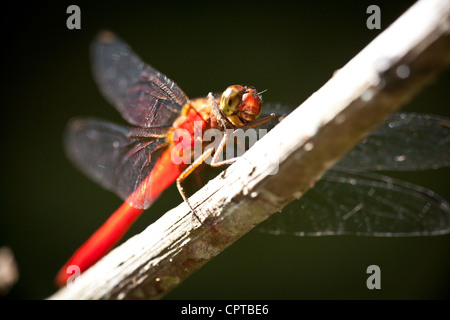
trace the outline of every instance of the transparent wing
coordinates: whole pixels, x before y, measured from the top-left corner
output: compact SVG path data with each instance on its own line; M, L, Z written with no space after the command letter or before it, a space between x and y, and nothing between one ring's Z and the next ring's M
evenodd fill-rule
M370 134L350 151L337 163L335 167L340 167L352 169L356 168L361 171L378 171L382 170L399 171L425 170L450 166L450 119L446 117L428 114L408 113L397 113L388 117L384 123ZM261 127L271 129L293 110L290 106L270 103L264 105L263 114L275 113L278 117Z
M450 232L450 213L449 204L434 192L419 186L381 175L341 169L328 171L320 181L300 199L289 204L281 211L259 226L259 231L274 234L287 234L299 236L348 235L379 236L389 237L398 236L417 236L445 234Z
M167 128L128 128L105 121L94 119L74 119L69 122L65 136L65 146L68 157L80 170L93 180L109 190L114 192L124 200L141 184L151 171L165 146L165 137L167 133ZM140 203L132 204L139 208L147 208L153 199L141 199Z
M113 104L122 115L125 120L134 125L144 127L151 127L169 125L178 117L182 107L187 101L187 97L177 84L164 75L145 63L133 52L129 46L112 33L104 31L97 37L92 46L93 73L100 89L109 102Z
M409 113L397 113L388 117L384 124L370 134L361 142L341 159L337 164L338 167L355 168L359 170L415 170L436 169L442 167L450 166L450 119L444 117L432 115Z
M450 212L448 203L432 191L419 186L374 173L363 172L367 170L419 170L449 166L450 120L444 117L409 113L398 113L387 118L386 122L372 133L346 155L303 197L285 207L282 212L276 215L260 226L261 231L274 234L291 234L299 236L340 235L391 236L407 236L450 233ZM277 108L283 112L286 108L282 106Z

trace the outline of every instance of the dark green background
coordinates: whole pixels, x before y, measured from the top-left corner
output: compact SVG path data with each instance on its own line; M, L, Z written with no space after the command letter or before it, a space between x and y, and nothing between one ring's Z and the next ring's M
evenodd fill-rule
M63 153L62 136L67 120L74 116L94 116L122 122L120 116L101 96L91 76L88 48L97 31L105 28L116 32L145 60L177 82L190 97L202 96L211 91L220 91L233 83L246 84L268 90L264 95L265 101L276 101L298 105L328 80L336 69L341 67L381 32L366 29L366 8L370 3L381 6L382 31L414 1L315 1L304 4L282 1L176 2L162 4L151 1L114 1L90 3L73 1L56 4L18 4L3 8L2 28L3 42L1 132L2 140L0 210L0 245L9 245L14 252L20 268L20 280L7 298L16 299L39 299L47 297L55 291L53 280L57 271L73 252L122 203L117 197L93 183L70 164ZM380 238L334 237L310 238L278 237L251 232L210 262L168 295L168 299L383 299L450 298L450 236L419 238ZM407 105L404 110L449 115L450 77L448 72ZM409 181L431 188L449 200L448 169L397 175ZM127 236L138 233L163 213L182 201L173 186L142 217ZM371 291L366 288L366 267L372 264L382 267L382 290ZM69 4L77 4L81 7L82 30L68 30L66 9Z

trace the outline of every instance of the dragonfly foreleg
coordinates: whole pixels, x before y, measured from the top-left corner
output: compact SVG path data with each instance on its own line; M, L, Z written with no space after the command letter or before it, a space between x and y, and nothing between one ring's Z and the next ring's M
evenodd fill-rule
M273 113L269 114L271 115L266 116L263 118L257 119L247 124L241 128L241 129L245 130L251 128L253 128L261 125L271 120L277 116Z

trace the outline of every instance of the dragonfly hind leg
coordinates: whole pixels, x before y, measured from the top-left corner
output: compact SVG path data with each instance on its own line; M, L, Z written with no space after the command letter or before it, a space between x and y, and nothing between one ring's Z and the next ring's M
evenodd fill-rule
M191 211L193 216L195 216L200 223L201 221L196 214L194 209L190 203L184 191L184 189L181 184L196 168L200 165L211 155L215 148L211 148L204 151L202 155L198 158L181 173L176 180L176 185L181 196L186 204L187 204Z

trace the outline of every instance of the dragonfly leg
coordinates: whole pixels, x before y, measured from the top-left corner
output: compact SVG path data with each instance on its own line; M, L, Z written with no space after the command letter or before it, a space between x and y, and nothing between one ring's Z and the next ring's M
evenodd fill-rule
M228 134L226 130L225 129L223 136L223 137L219 145L216 150L215 149L214 155L211 161L210 166L214 167L218 167L224 165L230 164L235 162L239 157L236 157L228 159L222 161L218 161L220 154L222 154L224 148L226 144L226 142L228 138ZM231 135L234 135L234 131L233 134Z
M198 158L181 173L176 180L176 184L180 194L185 202L188 206L192 212L193 216L195 216L200 222L200 220L196 214L194 209L191 205L187 197L181 184L192 172L210 156L214 150L214 148L210 148L206 150L205 150L202 155Z
M199 217L196 215L195 210L190 203L181 184L195 169L199 166L210 156L214 153L214 155L210 164L213 167L217 167L235 162L238 158L229 159L219 162L218 159L219 156L223 150L228 136L225 130L224 135L219 145L215 151L214 147L209 148L204 151L201 156L194 160L194 162L190 165L180 174L176 180L176 184L180 194L190 209L193 215L200 221Z
M243 130L259 126L271 120L277 116L273 113L269 114L271 115L266 116L263 118L257 119L249 123L242 127L240 128L243 129Z

